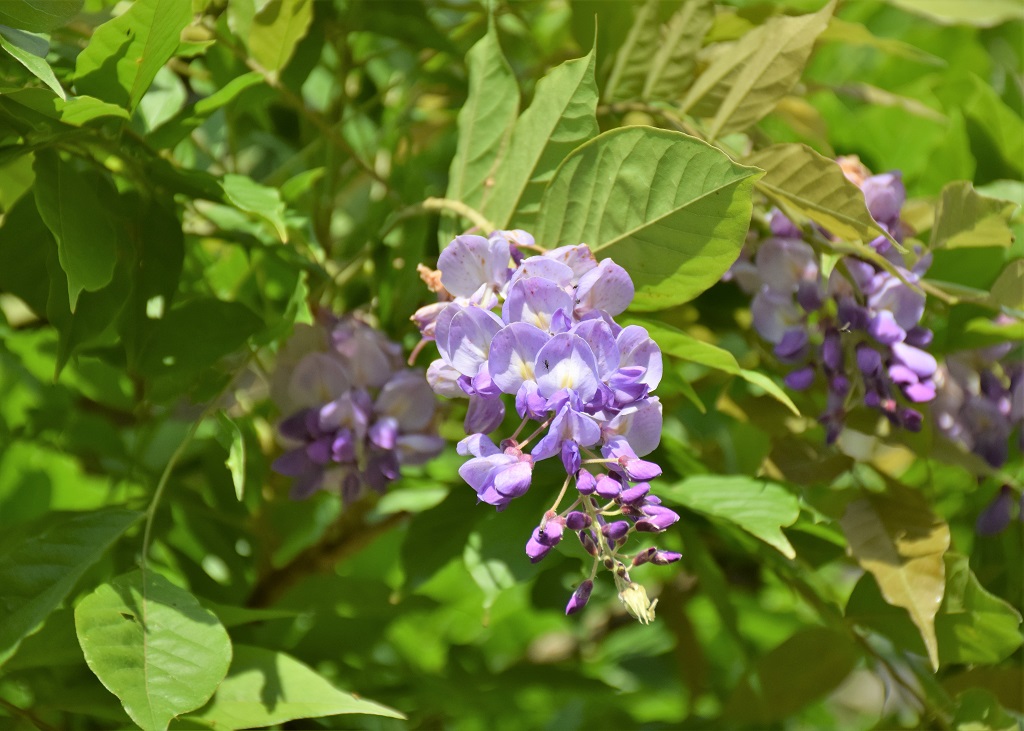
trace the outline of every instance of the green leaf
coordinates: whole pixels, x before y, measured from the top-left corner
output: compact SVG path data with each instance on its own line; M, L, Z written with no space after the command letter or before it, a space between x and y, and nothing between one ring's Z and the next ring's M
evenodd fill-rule
M651 61L651 48L657 46L660 23L658 12L660 4L658 0L647 0L642 5L637 3L632 25L617 54L604 90L604 98L611 101L640 97Z
M228 455L225 463L231 474L236 496L239 501L243 500L245 489L245 480L246 450L244 437L237 424L223 411L218 411L218 421L229 436L230 444Z
M887 0L891 4L939 23L944 24L963 24L981 27L991 27L1008 21L1024 19L1024 7L1016 0L972 0L968 3L958 0Z
M339 690L312 669L286 653L241 645L235 647L231 667L210 703L200 711L188 716L217 728L251 728L275 725L294 720L344 714L363 714L405 719L403 714L388 707Z
M91 512L62 520L40 534L29 538L9 551L0 561L0 665L10 658L23 638L37 630L49 614L62 602L85 572L104 554L111 544L142 516L139 512L111 509Z
M89 96L77 96L63 101L55 100L54 108L62 122L80 127L95 119L106 117L117 117L127 120L129 116L128 112L121 107Z
M611 257L628 271L637 287L632 309L645 311L658 310L686 302L714 284L737 258L748 227L751 211L751 187L761 171L734 163L718 149L684 134L646 127L628 127L608 131L573 151L559 167L543 196L536 238L546 247L586 242L599 257Z
M765 169L765 175L757 184L758 188L787 212L795 212L797 218L808 218L842 239L866 242L887 234L873 219L867 209L863 194L858 187L847 179L836 162L819 154L806 145L792 143L774 145L759 151L748 157L744 162Z
M192 19L191 0L136 0L123 14L96 28L89 43L76 59L75 86L79 93L94 96L133 111L152 82L160 68L170 59L179 45L181 32Z
M738 376L762 389L785 406L794 414L799 416L800 412L785 391L764 374L742 368L730 351L700 340L667 324L639 318L626 319L645 328L664 353Z
M156 149L171 148L188 136L191 131L199 127L211 114L234 100L243 92L252 87L265 82L264 76L258 72L252 71L235 78L213 93L180 111L147 136L147 142Z
M35 54L11 42L6 36L10 31L5 32L0 28L0 46L5 50L62 99L66 99L66 93L54 74L52 69L44 57Z
M917 491L891 486L887 494L868 494L848 504L840 523L854 557L865 570L873 574L886 601L895 606L905 608L920 632L933 667L938 667L939 658L935 627L935 616L942 601L945 588L945 570L943 556L950 543L949 526L932 513L926 500Z
M276 73L285 67L294 53L296 47L306 34L313 18L313 0L270 0L254 15L249 31L247 45L254 59L268 72Z
M705 96L715 97L725 91L708 129L708 137L713 139L725 134L742 131L770 113L781 99L788 94L799 80L819 34L825 29L834 9L835 0L831 0L820 11L803 16L774 18L744 36L729 53L719 56L702 75L682 103L682 111L688 111Z
M111 220L103 213L104 208L94 186L94 178L87 178L78 172L72 164L64 161L52 150L41 150L36 153L34 168L36 179L34 190L36 202L40 215L57 242L60 266L67 275L70 310L74 313L81 290L98 291L111 282L117 261L116 232Z
M63 26L80 11L84 0L14 0L0 3L0 24L32 32L47 32Z
M934 621L941 664L996 664L1010 656L1024 641L1020 630L1021 614L1011 605L986 591L971 570L966 556L950 554L946 555L946 591L942 608Z
M674 485L660 487L659 496L667 503L677 505L734 524L778 550L789 559L796 555L792 546L780 528L792 525L799 517L799 505L797 497L779 485L768 481L740 475L702 475L692 477Z
M76 630L88 665L106 688L120 699L130 717L146 731L166 729L171 719L199 707L208 700L224 677L231 661L231 643L226 631L214 614L202 607L192 595L154 572L132 571L98 587L75 607Z
M533 101L530 106L518 119L512 132L508 156L496 172L493 194L483 212L500 230L512 225L516 228L532 229L544 189L558 165L573 149L595 136L599 131L595 113L597 101L597 88L594 79L594 50L586 56L566 62L553 70L538 82Z
M472 47L467 56L469 75L469 87L468 96L458 115L458 137L455 155L450 166L446 198L459 201L478 211L484 209L493 189L492 177L498 169L498 164L505 152L518 114L520 94L514 75L503 55L498 41L496 29L492 21L485 36ZM440 233L443 247L457 233L453 224L442 226Z
M794 716L799 710L828 693L840 684L855 667L861 654L847 634L824 627L808 627L797 632L758 661L752 674L739 683L727 703L725 711L726 716L742 723L767 724Z
M401 547L400 556L404 577L404 591L411 592L423 584L454 558L461 554L475 523L484 518L484 511L466 509L470 501L463 490L454 490L438 505L416 515L410 523Z
M995 302L1003 306L1024 312L1024 287L1022 283L1024 279L1024 259L1017 259L1008 263L991 288L991 295Z
M278 190L255 182L252 178L244 175L226 174L223 178L222 185L224 193L228 201L240 210L262 219L271 225L282 243L288 243L288 234L284 219L285 207Z
M1021 724L1002 708L997 699L989 690L981 688L974 688L964 691L959 697L957 707L953 720L953 727L958 731L1019 731Z
M865 26L860 23L854 22L834 16L829 21L827 28L819 35L819 40L874 48L896 57L903 58L932 66L946 66L945 60L929 53L911 44L895 38L876 36Z
M714 3L710 0L687 0L679 10L675 12L664 26L648 70L641 95L645 99L677 99L691 82L695 69L697 52L701 49L702 42L714 20Z
M931 235L930 248L935 249L943 248L980 247L994 246L1007 247L1013 242L1013 233L1008 224L1019 206L1015 203L986 197L977 193L969 181L955 181L945 186L941 194Z

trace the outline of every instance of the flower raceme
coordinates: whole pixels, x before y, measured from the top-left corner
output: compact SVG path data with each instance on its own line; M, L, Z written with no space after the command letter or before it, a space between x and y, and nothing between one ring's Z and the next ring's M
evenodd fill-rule
M324 323L311 326L300 324L280 354L272 386L272 396L284 413L291 414L279 424L279 433L289 449L273 463L272 470L295 479L290 496L304 500L320 488L339 492L346 503L356 499L369 487L381 493L392 480L398 479L400 464L419 464L439 454L445 443L431 431L437 401L422 372L403 367L400 346L388 341L384 334L356 318L324 317Z
M526 543L526 553L532 562L540 561L571 531L594 559L590 575L573 594L566 612L579 611L588 601L598 567L611 570L626 609L643 622L654 618L654 605L630 578L627 568L647 562L663 564L679 559L679 554L648 549L628 558L619 553L632 535L639 532L661 532L678 520L678 515L662 506L646 481L662 473L659 466L642 458L659 444L662 421L661 401L651 394L663 376L661 351L642 326L621 326L613 320L631 303L635 289L627 272L608 258L598 262L587 245L568 245L525 258L522 250L539 249L530 235L522 231L497 231L488 238L465 234L454 239L438 258L438 273L421 268L421 274L443 301L421 308L413 317L425 341L436 340L439 356L428 368L427 379L438 394L470 400L464 425L468 436L458 444L458 453L469 458L459 472L481 500L501 510L531 487L535 463L557 456L566 474L562 489ZM503 423L506 407L502 397L512 397L521 423L512 435L496 444L488 435Z

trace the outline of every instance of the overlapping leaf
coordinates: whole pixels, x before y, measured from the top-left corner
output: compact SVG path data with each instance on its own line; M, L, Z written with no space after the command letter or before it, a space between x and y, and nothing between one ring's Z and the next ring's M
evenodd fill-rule
M249 27L247 45L253 57L265 70L275 73L284 68L293 55L297 45L305 35L313 19L313 0L270 0L255 14Z
M932 231L930 246L932 249L947 248L999 246L1007 247L1013 242L1013 233L1009 226L1009 221L1018 207L1016 203L983 196L976 192L969 181L956 181L945 186L941 194Z

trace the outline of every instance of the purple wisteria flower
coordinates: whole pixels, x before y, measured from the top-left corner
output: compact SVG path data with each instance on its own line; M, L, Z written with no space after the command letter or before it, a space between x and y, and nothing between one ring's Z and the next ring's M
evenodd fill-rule
M438 272L420 271L443 302L422 308L413 316L425 341L436 340L439 356L428 368L427 380L438 394L470 400L464 425L468 436L458 444L458 453L469 458L459 471L480 500L501 510L530 488L535 463L556 457L567 475L560 492L527 541L525 551L532 563L542 560L567 535L574 535L594 560L589 576L573 593L565 613L579 612L589 599L598 567L610 569L626 610L645 623L653 619L655 602L648 601L644 589L630 579L628 569L648 562L663 565L679 559L679 554L648 548L631 557L621 553L635 533L659 533L680 519L651 493L648 481L662 474L659 466L642 458L658 446L662 423L661 401L651 394L663 376L661 351L642 326L621 326L613 319L627 308L635 291L629 273L609 259L598 261L587 245L568 245L545 252L523 231L496 231L490 237L459 235L439 256ZM503 423L506 411L504 397L512 404L521 421L512 434L497 444L487 435ZM526 258L522 249L537 249L543 253Z
M772 236L760 242L753 253L746 251L727 276L753 295L751 306L754 329L773 346L774 355L791 369L783 381L793 390L805 390L822 381L827 393L825 410L821 417L829 444L836 440L844 427L847 413L859 403L880 412L894 425L914 432L921 429L922 415L915 406L935 399L937 360L925 350L933 334L921 324L926 297L916 285L931 261L928 255L918 255L911 266L884 235L869 244L892 265L886 268L853 256L841 257L826 278L819 256L796 225L777 210L770 214L769 226ZM847 177L861 187L870 214L895 240L902 241L904 232L899 215L906 194L898 171L871 176L856 158L840 158L839 163ZM824 242L833 238L826 230L816 232Z
M281 352L270 391L283 412L291 414L279 424L279 432L288 450L273 463L272 470L294 479L291 497L304 500L320 488L338 492L346 503L353 501L368 488L381 492L398 477L400 465L422 463L439 454L445 443L431 430L437 400L422 372L403 367L400 347L388 341L384 334L358 319L325 317L322 325L299 325Z

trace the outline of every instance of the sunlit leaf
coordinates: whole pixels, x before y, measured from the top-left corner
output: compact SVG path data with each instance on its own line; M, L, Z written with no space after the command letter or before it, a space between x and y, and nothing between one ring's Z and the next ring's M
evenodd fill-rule
M78 92L117 104L131 111L135 109L159 70L172 56L179 44L181 32L192 19L191 0L137 0L121 15L96 28L88 45L77 57L75 71L75 85Z
M285 244L288 240L288 233L284 219L285 207L278 190L258 183L248 176L233 174L223 176L222 185L224 193L228 201L242 211L264 220L272 226L279 239Z
M780 528L792 525L799 515L798 499L783 487L770 481L737 475L700 475L688 478L680 483L659 487L659 495L668 505L677 505L734 524L775 548L789 558L795 557L794 549Z
M962 693L958 699L957 707L953 720L954 727L959 731L1019 731L1020 723L1000 706L997 698L988 690L981 688L972 688Z
M983 27L991 27L1007 21L1024 19L1024 7L1015 0L973 0L969 3L965 3L960 0L886 0L891 4L943 24L965 24Z
M609 131L576 149L559 167L543 196L536 237L548 247L586 242L599 258L611 257L628 271L637 289L631 308L640 311L656 310L686 302L715 283L738 256L748 226L751 209L750 190L760 171L736 164L713 146L679 133L643 127L628 127Z
M651 60L651 48L657 45L660 22L658 15L659 0L647 0L642 4L636 3L633 22L626 37L616 55L614 63L603 92L603 98L610 100L627 99L640 96Z
M11 657L23 638L37 630L52 610L60 604L87 570L103 555L113 542L142 516L137 512L115 509L90 512L65 519L14 547L0 561L0 665Z
M249 30L247 44L254 59L267 71L277 72L284 68L292 56L298 43L305 35L313 19L313 0L269 0L253 17Z
M1006 247L1013 242L1013 234L1008 224L1018 207L1016 203L986 197L977 193L969 181L956 181L944 187L941 194L932 231L930 245L932 249L947 248L999 246Z
M54 74L52 69L44 57L36 54L13 42L7 37L17 31L5 30L0 26L0 46L6 51L62 99L66 99L66 93Z
M704 36L710 28L714 17L714 3L709 0L687 0L679 10L674 13L664 26L646 76L641 94L642 98L673 99L680 97L694 75L696 54L700 49Z
M190 717L219 729L264 727L296 720L343 714L362 714L404 719L405 715L386 706L339 690L308 666L285 653L257 647L235 646L231 667L208 705Z
M943 556L950 543L949 526L932 513L928 504L920 494L910 489L891 487L886 494L868 494L848 504L840 523L854 557L863 568L874 575L885 598L889 603L906 609L920 632L933 666L939 665L938 643L935 632L935 616L942 601L945 588L945 570Z
M227 633L214 614L202 607L192 595L153 571L132 571L100 586L75 608L76 631L88 665L108 690L118 697L132 720L147 731L166 729L171 719L198 707L208 700L227 672L232 653Z
M1017 259L1008 263L991 288L991 294L994 300L1000 305L1014 309L1024 311L1024 267L1024 259Z

